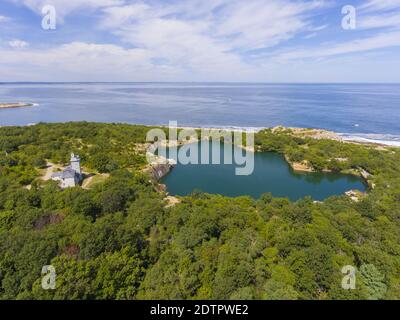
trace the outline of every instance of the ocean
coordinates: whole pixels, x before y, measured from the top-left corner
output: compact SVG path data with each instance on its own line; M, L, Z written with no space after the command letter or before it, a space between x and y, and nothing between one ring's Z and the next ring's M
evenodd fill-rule
M9 102L23 102L36 104L32 107L0 110L0 126L17 125L26 125L43 122L89 121L157 125L168 125L168 121L177 121L179 126L211 127L256 128L272 127L279 125L294 127L321 128L337 132L347 139L357 139L361 141L374 141L400 146L400 84L270 84L230 83L0 83L0 103Z

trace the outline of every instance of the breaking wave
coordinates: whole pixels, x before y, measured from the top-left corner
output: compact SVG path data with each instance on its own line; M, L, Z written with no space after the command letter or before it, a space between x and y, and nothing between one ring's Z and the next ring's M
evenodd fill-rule
M346 141L350 141L365 142L382 144L392 146L396 146L400 147L400 135L384 134L376 134L356 133L338 133L338 135L342 137L342 139Z

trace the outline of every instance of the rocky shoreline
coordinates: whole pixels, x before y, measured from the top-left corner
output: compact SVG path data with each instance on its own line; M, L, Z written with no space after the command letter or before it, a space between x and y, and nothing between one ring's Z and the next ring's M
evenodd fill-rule
M337 141L344 143L348 143L353 144L374 146L380 149L389 147L400 147L394 144L385 143L384 141L363 141L356 138L345 138L339 133L332 131L323 129L311 128L289 127L280 126L270 127L257 128L217 127L198 127L180 126L176 129L191 130L199 131L201 130L220 131L240 132L244 132L248 131L256 133L260 131L267 130L272 130L272 132L277 132L288 131L294 135L300 137L306 138L321 139L325 139ZM168 126L161 125L160 128L168 128ZM255 151L253 150L247 150L250 151Z
M176 163L171 161L171 159L165 159L165 160L160 158L160 160L152 162L152 163L147 166L144 170L144 172L148 173L152 178L155 182L160 180L167 175L176 164Z
M158 181L168 174L171 170L176 164L175 160L167 158L154 154L158 147L164 146L169 142L164 141L162 142L157 142L153 144L146 144L146 157L148 161L148 165L144 168L144 172L148 173L154 181Z

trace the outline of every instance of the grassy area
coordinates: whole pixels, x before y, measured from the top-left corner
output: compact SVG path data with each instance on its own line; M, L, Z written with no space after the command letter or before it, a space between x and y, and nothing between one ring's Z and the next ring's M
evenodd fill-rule
M96 174L94 175L89 177L83 180L82 187L86 189L90 189L94 187L96 185L102 183L108 179L109 175L110 174Z

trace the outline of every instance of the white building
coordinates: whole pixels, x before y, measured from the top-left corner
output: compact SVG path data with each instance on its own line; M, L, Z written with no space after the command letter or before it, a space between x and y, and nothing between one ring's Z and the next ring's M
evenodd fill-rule
M80 164L80 160L79 156L75 155L72 152L71 157L71 164L64 170L60 172L53 173L51 178L55 181L60 181L60 187L63 188L75 187L77 185L82 181L82 174Z

